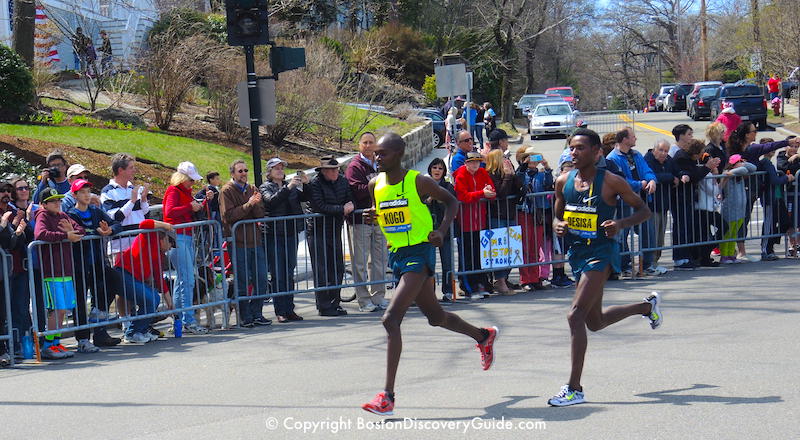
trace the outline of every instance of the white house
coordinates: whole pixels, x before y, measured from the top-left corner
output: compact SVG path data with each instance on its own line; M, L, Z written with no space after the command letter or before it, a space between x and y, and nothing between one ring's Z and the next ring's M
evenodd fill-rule
M159 16L156 0L43 0L39 2L49 19L69 28L69 32L74 32L77 27L82 27L84 33L91 38L96 48L101 45L100 31L105 30L109 35L116 65L128 63L142 45L147 33ZM10 46L12 33L13 0L0 0L0 42ZM76 65L70 39L60 34L61 41L57 45L60 61L53 67L59 70L66 69L75 69Z

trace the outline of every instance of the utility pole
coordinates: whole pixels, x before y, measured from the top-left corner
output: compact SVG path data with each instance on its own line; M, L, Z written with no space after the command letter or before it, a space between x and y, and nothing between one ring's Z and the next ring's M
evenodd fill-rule
M755 51L759 59L758 68L756 74L756 80L759 86L763 87L763 71L762 73L763 65L762 50L760 37L759 18L759 7L758 0L751 0L751 11L753 26L753 34Z
M703 80L708 82L709 78L708 53L707 28L707 15L706 0L701 0L700 19L701 17L701 42L702 62Z

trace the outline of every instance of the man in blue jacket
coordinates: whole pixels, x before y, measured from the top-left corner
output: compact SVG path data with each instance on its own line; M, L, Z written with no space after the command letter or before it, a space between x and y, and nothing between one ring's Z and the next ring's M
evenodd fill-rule
M632 148L636 145L636 135L631 127L626 127L616 133L617 147L608 154L606 159L613 162L620 170L635 193L639 194L643 200L648 200L650 195L656 191L656 176L641 154ZM641 238L642 248L652 248L655 240L652 220L649 220L636 227L636 232ZM644 275L661 275L667 271L663 268L659 268L654 265L654 252L645 252L642 258ZM622 255L622 277L632 277L631 255ZM625 228L619 236L621 252L629 252L628 238L632 228ZM632 215L632 208L622 203L620 217L626 217Z

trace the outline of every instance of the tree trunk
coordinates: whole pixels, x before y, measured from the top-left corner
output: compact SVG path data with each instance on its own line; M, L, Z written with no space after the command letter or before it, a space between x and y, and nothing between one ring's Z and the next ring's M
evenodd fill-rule
M35 4L33 0L14 0L14 29L12 47L15 52L21 57L29 68L33 69L34 53L34 39L35 17Z
M535 83L534 70L533 65L535 58L535 52L529 46L525 51L525 64L526 82L525 93L530 94L534 93Z

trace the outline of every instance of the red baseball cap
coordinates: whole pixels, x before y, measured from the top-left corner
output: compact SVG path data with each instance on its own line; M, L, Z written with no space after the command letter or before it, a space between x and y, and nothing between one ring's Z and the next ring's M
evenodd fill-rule
M93 185L88 181L84 179L76 179L71 185L71 191L73 194L76 193L81 189L88 186L88 187L92 187Z

